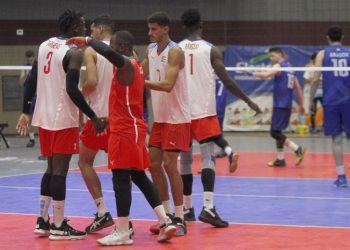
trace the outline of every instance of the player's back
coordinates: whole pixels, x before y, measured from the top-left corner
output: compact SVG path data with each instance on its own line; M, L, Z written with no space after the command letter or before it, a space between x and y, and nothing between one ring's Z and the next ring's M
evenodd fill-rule
M89 95L90 105L98 117L108 117L108 100L112 81L113 77L113 65L104 57L97 53L96 70L97 68L97 85L94 91ZM102 41L108 45L109 45L109 41Z
M211 50L213 46L212 44L204 40L197 40L191 41L186 39L179 43L185 55L185 77L189 93L191 113L191 118L196 119L216 115L215 94L215 79L214 70L211 64Z
M74 127L78 127L78 109L71 100L66 91L66 75L63 69L62 61L69 48L66 44L66 40L62 38L54 37L42 43L39 48L38 61L37 93L37 100L32 123L34 126L38 126L50 130L59 130Z
M349 71L345 70L340 70L336 71L325 71L322 73L323 81L323 105L327 106L328 105L346 104L350 104L350 76ZM344 46L340 45L332 45L325 48L324 53L324 57L323 61L322 66L327 67L348 67L350 64L350 49Z

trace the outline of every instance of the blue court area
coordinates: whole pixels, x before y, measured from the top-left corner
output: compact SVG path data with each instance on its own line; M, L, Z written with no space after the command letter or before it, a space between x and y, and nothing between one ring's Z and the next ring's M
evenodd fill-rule
M337 188L332 185L333 179L305 179L283 178L262 178L217 176L215 189L216 193L214 202L221 217L229 222L239 224L263 224L301 226L342 227L350 228L350 188ZM0 213L38 214L38 199L40 183L42 174L31 174L18 176L0 177ZM70 172L67 179L66 216L83 216L92 217L95 212L95 206L79 172ZM133 185L133 200L131 216L134 219L156 219L154 213L137 187ZM114 194L110 173L99 173L105 198L112 215L116 217ZM199 176L194 177L193 200L197 217L202 207L202 187Z

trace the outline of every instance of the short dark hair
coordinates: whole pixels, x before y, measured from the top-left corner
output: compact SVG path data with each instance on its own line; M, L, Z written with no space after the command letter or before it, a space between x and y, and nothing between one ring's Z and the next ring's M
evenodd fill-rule
M118 42L122 43L123 44L127 44L132 46L134 43L134 37L129 31L125 30L120 30L122 31L118 31L114 33L114 35Z
M26 50L25 55L26 58L33 57L35 57L35 54L33 50L29 49L30 50Z
M110 15L104 14L95 18L92 22L95 25L102 25L107 27L108 30L109 28L110 33L113 33L114 31L114 22L111 18Z
M181 20L184 25L189 28L193 27L195 28L199 28L201 23L201 17L199 12L198 9L189 9L185 11L184 11L182 15L181 16Z
M330 39L330 40L334 42L341 41L342 39L343 34L342 33L342 29L339 27L331 27L330 29L329 27L327 34Z
M270 49L269 47L268 53L273 53L273 52L282 54L283 56L285 54L283 50L279 47L271 47Z
M147 19L148 23L156 23L162 26L169 26L170 24L170 19L167 13L159 11L150 15Z
M67 9L60 15L58 19L60 31L64 34L68 34L67 33L73 26L74 25L80 22L80 21L83 16L83 14L74 10L71 10Z

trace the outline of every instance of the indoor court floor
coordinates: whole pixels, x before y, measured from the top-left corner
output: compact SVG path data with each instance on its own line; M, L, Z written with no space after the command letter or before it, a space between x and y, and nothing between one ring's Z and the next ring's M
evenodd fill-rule
M297 143L306 146L307 152L301 165L296 167L294 153L286 149L287 166L283 168L270 168L266 163L275 157L275 145L268 133L233 132L224 134L232 146L240 155L238 171L229 175L227 158L217 159L216 165L217 171L214 202L221 217L231 223L228 228L214 228L209 225L197 221L188 223L188 232L186 236L173 238L169 243L161 244L157 243L156 236L149 233L149 227L155 222L156 216L137 187L133 185L133 201L131 215L135 232L133 246L112 247L122 249L252 249L256 250L269 249L350 249L350 188L336 188L333 183L336 177L336 172L331 152L331 140L320 135L299 136L292 134L288 135ZM0 250L15 249L66 249L93 249L112 248L99 246L95 240L111 232L112 228L107 228L78 241L53 241L35 236L33 232L39 207L38 199L41 176L46 167L46 161L38 160L39 151L38 144L33 148L26 148L27 138L8 137L11 147L7 150L2 141L0 151ZM91 221L95 212L95 206L77 167L77 156L71 160L71 169L68 175L65 213L71 224L79 229L84 229ZM107 156L103 153L99 153L96 162L96 169L100 177L108 207L114 217L116 217L115 203L110 171L106 167ZM197 173L200 167L200 157L195 143L194 172L193 202L197 217L202 209L202 186ZM345 154L345 163L348 167L350 161L349 154ZM350 172L347 166L347 176L350 178ZM344 149L348 150L344 138Z

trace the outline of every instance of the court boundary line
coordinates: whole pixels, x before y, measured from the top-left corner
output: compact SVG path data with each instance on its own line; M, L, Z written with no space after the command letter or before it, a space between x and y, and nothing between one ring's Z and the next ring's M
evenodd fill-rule
M277 224L270 224L264 223L260 224L256 223L249 223L233 222L229 222L230 225L240 225L261 226L282 227L303 228L333 229L343 229L350 230L350 227L324 226L319 226L301 225L297 225ZM33 216L37 217L38 215L39 214L23 213L14 213L0 212L0 215L16 215L29 216ZM151 222L158 221L155 219L146 219L132 218L129 220L134 221L142 221ZM84 216L66 215L72 218L79 218L86 219L95 218L92 216ZM189 222L191 223L200 223L207 224L199 221ZM113 217L113 219L117 220L117 217ZM33 225L35 224L34 222Z

